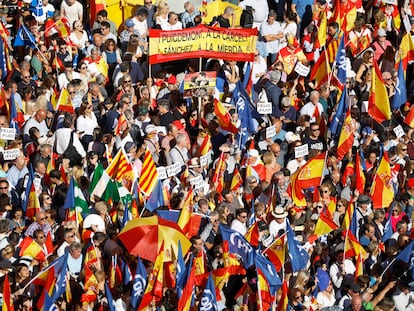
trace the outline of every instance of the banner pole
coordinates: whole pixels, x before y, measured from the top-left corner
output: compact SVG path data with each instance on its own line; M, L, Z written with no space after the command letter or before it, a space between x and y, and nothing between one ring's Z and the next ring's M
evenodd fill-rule
M201 116L202 102L202 98L200 94L200 92L198 92L198 97L197 95L198 101L197 115L198 123L199 127L202 126L202 122L201 121L202 117ZM199 68L198 72L201 72L202 70L202 57L200 57L199 60Z

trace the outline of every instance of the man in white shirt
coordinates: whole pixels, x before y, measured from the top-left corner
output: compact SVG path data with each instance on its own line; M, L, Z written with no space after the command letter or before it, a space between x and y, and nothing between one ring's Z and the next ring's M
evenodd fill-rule
M164 30L179 30L183 29L182 23L179 21L178 20L178 14L172 11L171 10L168 14L168 21L165 22L161 24L161 29Z
M140 37L144 38L145 37L148 35L148 28L147 19L148 13L146 9L144 8L140 8L139 10L138 8L137 14L132 20L134 24L134 29L137 30L138 30Z
M260 27L260 31L262 39L265 43L266 50L270 59L268 59L268 63L273 64L280 49L280 39L284 36L282 27L280 25L276 20L277 15L274 11L270 11L267 20L262 23Z
M320 97L320 95L318 91L315 90L310 93L310 101L306 104L304 105L300 111L300 115L309 115L311 119L311 123L316 121L316 115L317 115L321 116L324 112L323 106L322 105L319 101ZM315 112L317 108L318 112Z
M47 126L45 121L47 116L47 114L46 110L42 108L37 111L34 115L34 116L29 119L26 123L23 131L24 135L29 135L29 132L30 128L34 127L38 129L39 129L40 136L47 136L49 130Z
M79 2L75 0L66 0L61 3L60 12L60 17L62 18L66 18L68 21L71 29L72 29L73 23L78 20L82 23L83 15L83 5Z
M247 209L243 208L240 208L236 210L236 218L232 221L231 225L231 229L237 232L244 236L247 231L247 225L246 225L248 213Z

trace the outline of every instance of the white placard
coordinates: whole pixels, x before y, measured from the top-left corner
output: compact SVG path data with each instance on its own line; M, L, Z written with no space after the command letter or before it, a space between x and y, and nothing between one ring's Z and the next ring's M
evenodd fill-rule
M272 103L270 102L258 102L257 105L257 112L260 114L271 114L272 112Z
M182 166L184 164L180 163L176 163L166 167L166 172L168 177L175 176L179 173L181 172Z
M309 144L305 144L294 148L295 154L295 158L301 157L305 156L309 154L308 145Z
M6 140L14 140L16 136L16 129L14 128L0 128L0 138Z
M20 154L20 149L16 148L13 149L3 150L3 159L6 161L13 160L19 156Z
M401 125L399 125L393 129L394 133L396 134L397 138L403 137L405 134L405 133Z
M40 191L41 189L41 179L37 177L35 177L33 181L33 185L34 185L36 191Z
M381 1L385 4L397 5L397 0L383 0Z
M204 181L202 175L200 175L196 177L189 180L191 187L192 185L195 190L202 188L203 188L204 184Z
M158 178L161 180L168 178L166 171L166 169L163 165L162 167L157 167L158 174Z
M297 62L295 67L294 71L300 75L305 77L308 76L308 75L310 71L310 67L304 65L300 62Z
M157 131L158 133L163 135L167 135L166 128L163 126L156 126Z
M271 138L276 135L276 131L275 126L269 126L271 127L267 127L266 130L266 139L269 138Z
M211 160L211 155L209 151L206 155L202 156L200 156L200 166L203 166L208 165L210 160Z

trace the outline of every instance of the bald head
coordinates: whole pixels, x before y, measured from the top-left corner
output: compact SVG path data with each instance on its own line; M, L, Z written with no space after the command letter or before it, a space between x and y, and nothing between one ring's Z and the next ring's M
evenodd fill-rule
M35 119L39 122L41 122L45 120L47 116L47 113L45 109L40 109L36 112L35 117Z

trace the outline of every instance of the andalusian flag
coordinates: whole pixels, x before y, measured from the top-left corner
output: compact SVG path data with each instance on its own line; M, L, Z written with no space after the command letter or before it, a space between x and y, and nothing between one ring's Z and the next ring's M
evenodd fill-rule
M349 151L351 149L354 142L354 128L355 128L353 120L351 117L350 109L348 109L345 120L343 124L338 143L337 148L338 161L339 160L341 160Z
M372 68L372 82L370 94L369 98L368 111L375 121L381 123L386 120L391 120L391 109L388 94L382 78L382 74L375 60Z
M370 195L372 199L373 208L375 209L388 207L394 199L394 190L392 184L392 178L390 164L388 160L388 155L384 154L377 169L371 188Z

